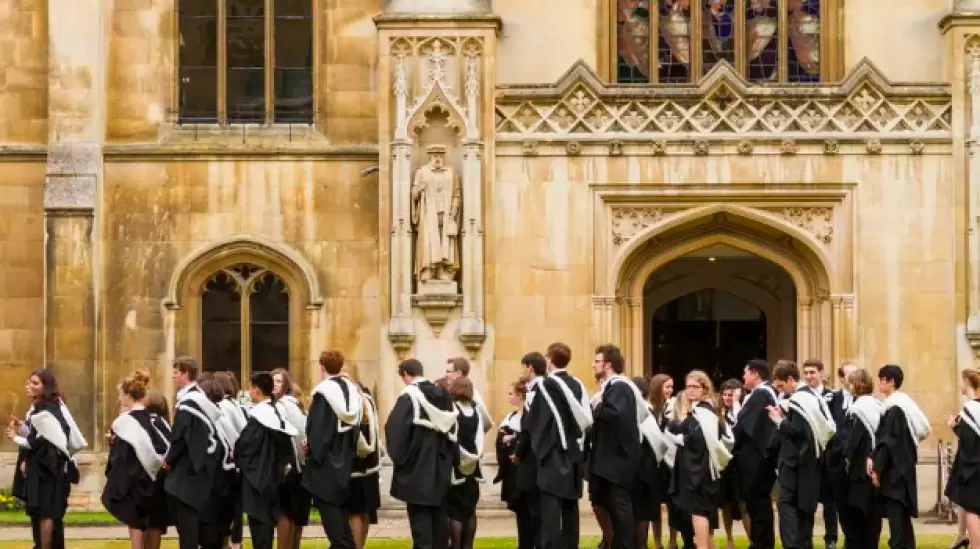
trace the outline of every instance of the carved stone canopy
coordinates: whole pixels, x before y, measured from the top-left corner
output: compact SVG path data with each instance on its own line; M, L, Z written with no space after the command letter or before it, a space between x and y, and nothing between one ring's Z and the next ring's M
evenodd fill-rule
M492 0L386 0L385 13L416 14L471 14L475 13L488 14L492 12Z

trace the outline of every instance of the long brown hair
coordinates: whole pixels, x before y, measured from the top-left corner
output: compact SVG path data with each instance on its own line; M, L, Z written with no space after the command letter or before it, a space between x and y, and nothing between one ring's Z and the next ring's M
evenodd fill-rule
M138 402L143 400L146 396L148 387L150 380L149 375L144 371L138 370L133 373L122 380L119 387L122 392L130 397L134 401Z
M155 389L151 389L147 391L145 402L145 408L148 413L154 414L162 418L168 423L170 422L170 411L168 401L166 397L161 391Z
M649 387L649 401L653 408L655 415L659 417L663 415L664 409L666 405L666 398L663 391L663 387L667 382L672 380L671 376L662 373L654 375L650 380Z
M29 377L38 377L42 384L42 393L33 399L35 403L51 403L59 406L62 401L62 397L57 380L53 373L47 368L33 370Z

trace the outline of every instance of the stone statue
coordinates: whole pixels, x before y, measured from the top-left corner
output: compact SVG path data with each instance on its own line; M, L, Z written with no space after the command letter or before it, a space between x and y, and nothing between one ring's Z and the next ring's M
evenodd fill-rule
M452 167L446 165L447 146L443 145L431 145L425 149L429 157L428 163L417 170L414 176L411 192L412 204L411 213L413 226L416 232L415 275L422 285L434 280L447 282L454 281L459 268L458 244L461 202L461 194L458 180Z

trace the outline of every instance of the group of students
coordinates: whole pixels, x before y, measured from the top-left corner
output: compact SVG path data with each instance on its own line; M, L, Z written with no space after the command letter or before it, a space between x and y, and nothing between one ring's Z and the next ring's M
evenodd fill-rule
M829 513L828 532L837 528L835 501L847 549L877 549L883 520L888 520L891 549L914 549L913 519L918 513L916 470L919 443L930 435L930 422L917 404L902 389L905 375L899 366L880 367L875 380L870 372L847 362L838 371L842 388L832 391L823 386L823 364L815 359L804 363L803 371L792 361L779 361L772 370L765 360L751 360L744 366L743 379L724 382L718 395L709 376L700 370L688 373L681 394L674 396L672 378L659 374L650 379L625 377L622 352L612 344L598 347L592 364L598 391L590 399L582 382L566 372L571 355L567 345L555 343L543 354L532 352L523 357L524 376L510 388L509 397L514 409L500 425L496 442L502 498L515 515L520 549L574 549L579 543L578 503L587 482L589 498L603 534L600 549L646 549L652 526L655 548L663 548L661 517L665 506L670 535L669 547L677 547L678 532L686 549L713 548L712 536L721 516L732 549L732 521L742 520L753 549L772 549L775 545L774 488L781 544L785 549L811 548L815 515L820 502ZM960 413L947 420L961 441L945 494L960 507L965 531L956 546L980 548L980 370L963 370L959 390L967 401Z
M843 387L833 392L823 387L820 361L804 362L803 376L794 362L748 361L741 379L724 382L719 396L704 371L691 371L677 397L670 377L628 378L621 350L610 344L596 348L592 369L598 390L590 397L585 384L567 372L572 353L566 344L557 343L522 357L523 374L507 395L514 410L503 419L495 437L501 497L516 516L519 549L576 549L579 542L579 505L585 486L603 534L602 549L645 549L652 526L655 547L662 548L661 510L666 507L672 548L679 532L686 549L708 549L721 515L732 547L732 521L742 519L753 549L771 549L776 545L772 493L775 486L780 540L786 549L810 548L817 504L833 496L848 549L877 548L883 518L889 522L891 549L915 548L912 518L917 515L916 448L931 433L927 417L902 389L904 373L892 364L877 371L878 400L871 373L848 362L837 371ZM176 524L181 549L220 548L240 544L245 515L254 548L297 548L314 506L333 548L362 549L380 504L379 473L382 453L377 408L369 393L343 372L344 356L331 350L319 357L324 379L314 388L307 412L285 369L251 374L248 407L237 401L236 379L226 372L202 374L196 360L185 356L174 361L173 378L178 390L171 427L166 398L148 389L149 377L140 371L119 383L120 414L111 425L103 505L129 529L133 549L158 549L165 529ZM404 385L385 424L387 451L392 463L391 495L406 504L415 548L473 549L485 435L495 426L469 376L469 363L461 357L448 360L444 377L430 383L419 360L402 360L397 371ZM13 493L25 501L37 549L64 549L63 519L71 484L79 481L73 455L86 446L50 370L33 371L26 386L32 405L25 419L11 418L7 435L20 447ZM980 547L980 370L963 370L959 390L967 400L961 412L947 421L961 441L945 493L961 510L966 532L960 546Z

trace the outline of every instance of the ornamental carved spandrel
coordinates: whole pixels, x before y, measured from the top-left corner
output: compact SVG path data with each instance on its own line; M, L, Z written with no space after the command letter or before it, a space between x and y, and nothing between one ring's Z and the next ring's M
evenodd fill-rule
M830 244L834 236L834 222L833 209L826 207L786 207L774 212L787 221L811 234L815 239L825 244Z
M658 207L651 207L632 206L628 207L614 207L611 211L611 230L614 245L620 246L628 242L641 232L663 221L669 213Z
M582 141L590 139L694 140L712 138L780 138L821 142L873 135L881 139L951 139L952 104L948 85L901 86L890 84L870 62L862 61L840 85L824 85L808 87L774 86L761 89L749 85L729 67L723 64L712 70L702 84L651 90L641 88L603 84L588 65L577 64L551 88L507 86L500 90L495 104L497 139L503 141L572 139Z

